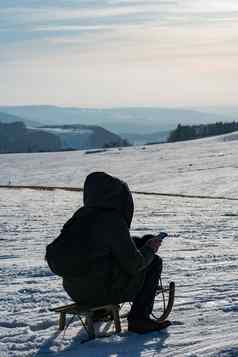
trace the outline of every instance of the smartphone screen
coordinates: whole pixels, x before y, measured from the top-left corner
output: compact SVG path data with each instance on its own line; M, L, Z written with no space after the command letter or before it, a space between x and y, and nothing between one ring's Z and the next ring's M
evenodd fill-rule
M160 232L157 236L158 239L162 240L168 236L168 234L164 232Z

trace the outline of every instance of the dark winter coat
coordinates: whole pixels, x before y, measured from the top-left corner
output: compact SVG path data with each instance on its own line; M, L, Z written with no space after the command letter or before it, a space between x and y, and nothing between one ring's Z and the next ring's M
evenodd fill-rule
M89 211L94 213L87 235L87 243L83 248L82 267L81 273L63 278L63 286L71 298L75 301L89 305L112 303L118 303L124 301L132 300L143 284L145 269L153 259L153 252L148 246L144 246L139 252L130 236L129 230L133 215L133 199L128 187L124 182L103 172L96 172L89 175L85 181L84 190L84 207L79 210L85 212ZM79 241L83 241L82 237L78 237ZM85 253L85 247L86 245L87 253Z

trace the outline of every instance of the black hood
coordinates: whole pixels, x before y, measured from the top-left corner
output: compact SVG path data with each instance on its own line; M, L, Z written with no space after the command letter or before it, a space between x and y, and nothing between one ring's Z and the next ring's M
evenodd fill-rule
M130 191L126 183L121 180L106 173L102 172L94 172L87 176L84 185L84 194L83 198L85 207L109 208L117 210L124 218L126 220L128 227L130 227L133 215L134 209L133 199Z

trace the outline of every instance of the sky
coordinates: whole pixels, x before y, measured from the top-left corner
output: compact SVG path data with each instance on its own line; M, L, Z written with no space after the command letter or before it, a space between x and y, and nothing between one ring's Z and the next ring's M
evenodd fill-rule
M94 107L151 106L161 107L226 106L236 105L238 76L238 0L232 0L106 0L5 0L0 2L0 105L14 105L47 104L67 106Z

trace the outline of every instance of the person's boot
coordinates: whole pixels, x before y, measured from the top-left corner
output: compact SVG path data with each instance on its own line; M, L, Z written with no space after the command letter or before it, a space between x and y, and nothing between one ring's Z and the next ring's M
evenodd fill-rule
M160 322L149 318L145 318L143 319L128 319L128 331L137 333L141 334L150 333L148 332L158 331L163 329L171 325L171 322L167 320L161 321Z

